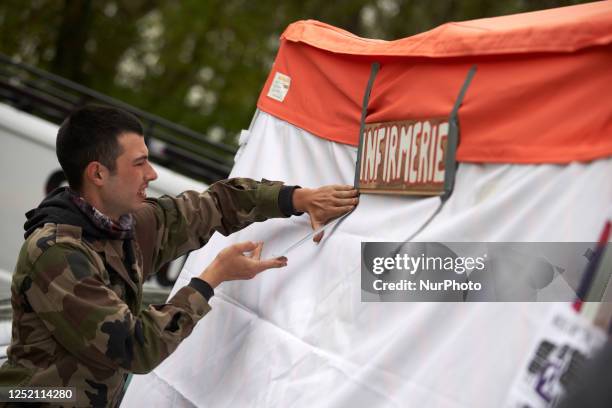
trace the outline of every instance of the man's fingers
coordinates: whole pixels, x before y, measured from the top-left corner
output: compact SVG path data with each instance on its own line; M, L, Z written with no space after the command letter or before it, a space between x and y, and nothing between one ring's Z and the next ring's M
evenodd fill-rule
M259 260L260 259L263 246L263 242L258 242L255 244L257 244L256 248L252 251L251 256L251 258L255 260Z
M332 187L336 190L353 190L354 188L354 186L352 185L332 185Z
M336 207L343 206L354 206L358 204L358 199L356 198L346 198L344 199L334 199L334 203Z
M279 268L287 266L287 262L288 262L286 257L279 257L275 258L257 261L257 264L255 268L257 271L257 273L261 272L267 269L275 268Z
M245 242L237 243L233 245L232 246L233 249L242 253L247 252L254 251L257 247L257 243L251 241L247 241Z
M333 196L337 198L350 198L357 197L359 194L358 190L354 189L350 190L338 190L333 193Z
M311 224L314 231L315 229L315 231L320 228L324 225L324 223L317 220L311 218ZM323 234L321 233L317 234L313 237L313 242L319 243L322 238Z

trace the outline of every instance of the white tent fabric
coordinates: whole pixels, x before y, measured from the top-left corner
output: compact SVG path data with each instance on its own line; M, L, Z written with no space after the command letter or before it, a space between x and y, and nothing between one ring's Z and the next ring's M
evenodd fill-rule
M309 242L289 254L288 268L265 272L251 281L223 283L212 300L213 311L203 319L175 353L150 374L133 377L122 406L178 407L199 406L222 407L373 407L502 407L532 339L554 303L361 303L360 246L361 241L404 241L435 211L440 199L362 195L357 209L319 245ZM612 200L612 158L566 165L486 165L461 163L453 196L432 223L415 240L420 241L577 241L594 242L610 212ZM278 180L310 187L339 183L353 184L357 148L323 140L265 113L259 111L239 153L231 175ZM174 291L198 275L223 247L245 240L265 241L264 256L282 250L311 231L306 215L256 224L227 238L216 234L204 248L191 254Z

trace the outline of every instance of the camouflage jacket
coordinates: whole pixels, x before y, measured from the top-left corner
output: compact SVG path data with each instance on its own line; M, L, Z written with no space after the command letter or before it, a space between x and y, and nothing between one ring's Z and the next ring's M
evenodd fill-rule
M143 281L164 264L189 251L203 246L215 231L227 235L257 221L290 215L282 203L292 199L287 192L293 189L278 182L258 182L248 179L231 179L215 183L204 193L186 192L175 198L166 196L156 199L147 199L145 205L134 214L134 240L85 239L81 226L48 222L33 232L25 241L20 252L11 287L13 312L12 343L8 350L8 361L0 369L0 386L15 386L76 387L77 406L113 406L118 403L127 373L147 373L164 360L193 329L195 325L210 309L207 300L196 286L190 285L182 288L165 304L140 309Z

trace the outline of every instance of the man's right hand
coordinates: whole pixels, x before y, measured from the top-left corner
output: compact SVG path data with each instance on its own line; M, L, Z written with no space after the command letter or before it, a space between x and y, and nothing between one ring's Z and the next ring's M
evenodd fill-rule
M222 250L213 261L201 274L199 278L207 282L213 289L224 281L235 280L246 280L251 279L261 272L267 269L285 267L287 264L287 258L281 257L264 260L260 260L263 243L261 242L257 243L248 241L248 242L237 243Z

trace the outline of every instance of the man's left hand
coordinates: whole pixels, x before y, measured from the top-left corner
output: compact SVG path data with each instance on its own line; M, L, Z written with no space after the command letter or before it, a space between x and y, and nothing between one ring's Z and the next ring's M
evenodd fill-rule
M352 185L328 185L316 189L300 188L295 190L293 194L293 204L295 209L309 214L312 226L314 230L318 229L329 221L353 210L358 203L358 192ZM321 232L313 238L313 242L320 242L325 232Z

